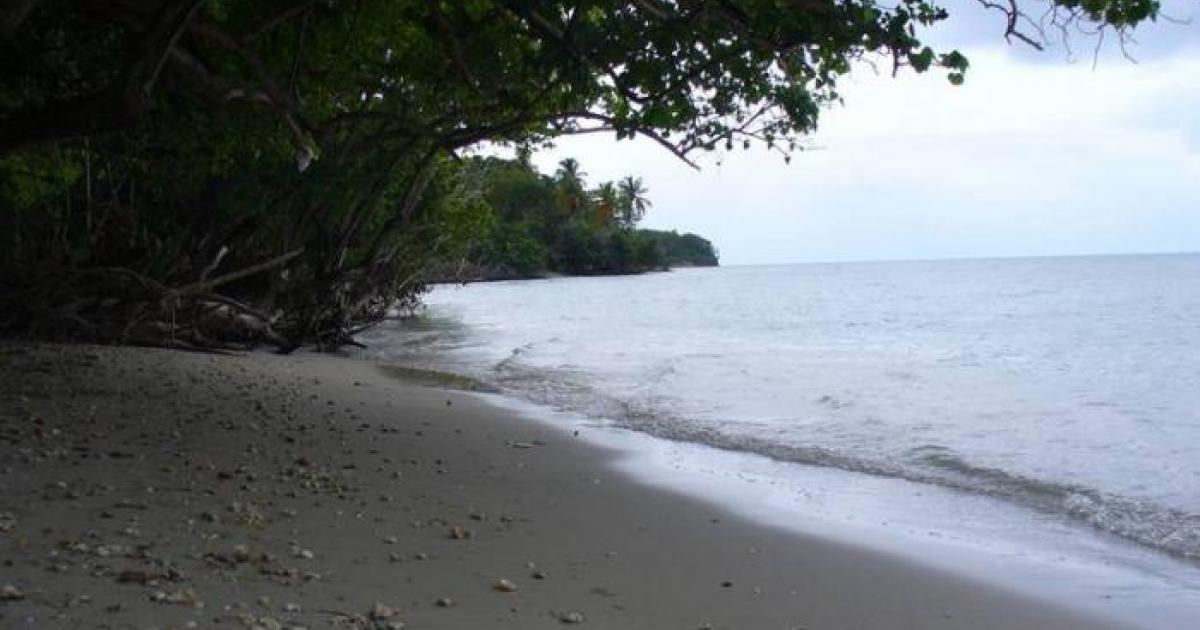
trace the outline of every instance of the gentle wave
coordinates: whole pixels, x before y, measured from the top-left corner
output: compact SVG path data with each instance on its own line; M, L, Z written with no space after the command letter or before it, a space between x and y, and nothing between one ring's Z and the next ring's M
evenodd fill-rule
M660 407L632 402L601 392L569 372L538 368L520 363L521 348L486 373L471 375L506 393L540 405L553 407L608 421L615 426L674 441L695 443L730 451L752 453L781 461L912 481L1000 499L1041 512L1058 515L1120 537L1185 559L1200 560L1200 515L1160 506L1148 501L1126 498L1083 486L1041 480L995 468L973 465L949 448L933 444L910 449L899 461L879 460L812 445L787 444L742 433L729 432L691 418L678 416Z

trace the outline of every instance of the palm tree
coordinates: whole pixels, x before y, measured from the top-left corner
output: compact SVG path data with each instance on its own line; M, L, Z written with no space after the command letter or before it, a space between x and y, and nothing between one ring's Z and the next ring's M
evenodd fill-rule
M587 201L584 189L583 178L587 176L581 169L578 161L572 158L567 158L560 161L556 174L560 202L568 216L573 216L581 210Z
M620 221L623 228L632 229L644 218L646 211L652 205L647 196L649 190L644 187L642 179L638 177L627 176L619 182L619 194L621 214Z
M556 172L556 178L561 182L570 182L581 186L583 178L586 177L586 173L582 171L579 162L573 158L565 158L559 162L558 168Z
M622 208L621 197L614 183L610 182L603 182L592 193L592 200L595 217L595 222L598 227L608 226L617 218Z

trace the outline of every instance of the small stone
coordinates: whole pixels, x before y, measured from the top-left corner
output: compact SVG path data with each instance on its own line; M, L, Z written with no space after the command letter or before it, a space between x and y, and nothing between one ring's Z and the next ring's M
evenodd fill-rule
M468 539L473 537L473 533L471 530L458 526L452 526L450 529L449 538L459 540L464 539Z
M560 614L559 619L561 623L568 624L574 624L583 623L585 619L581 613L575 611L571 611Z
M538 580L544 580L548 577L546 573L541 571L537 571L532 574L532 578Z
M371 620L385 620L393 618L398 614L398 610L377 601L373 606L368 615Z
M454 606L454 601L448 597L442 597L435 600L435 605L439 607L446 608Z
M195 592L191 589L184 589L170 593L166 593L161 591L156 592L150 596L151 601L159 603L175 604L199 608L203 608L203 603L198 600Z
M284 604L283 611L287 613L297 613L301 612L301 607L298 603L289 602Z
M513 592L519 590L516 584L508 579L500 578L493 583L493 589L502 592Z
M125 583L146 584L154 579L155 575L147 570L141 569L126 569L117 574L116 581L119 583Z
M13 601L22 600L26 597L23 591L11 584L8 584L0 588L0 601Z
M248 625L251 630L283 630L284 627L282 623L273 617L263 616L264 617L251 618L251 619Z
M249 562L251 558L251 552L248 546L244 544L238 544L233 546L233 556L236 561L242 563Z

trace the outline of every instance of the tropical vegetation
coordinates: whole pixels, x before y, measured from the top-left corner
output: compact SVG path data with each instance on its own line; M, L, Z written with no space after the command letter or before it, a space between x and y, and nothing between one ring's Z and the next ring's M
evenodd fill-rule
M716 251L710 242L697 235L647 230L636 227L652 204L642 178L630 176L588 188L580 163L571 157L561 161L553 175L541 174L528 160L473 157L464 164L464 176L476 181L480 202L476 207L483 212L466 251L434 264L428 279L462 280L531 278L555 274L579 275L639 273L679 266L712 266L718 263Z

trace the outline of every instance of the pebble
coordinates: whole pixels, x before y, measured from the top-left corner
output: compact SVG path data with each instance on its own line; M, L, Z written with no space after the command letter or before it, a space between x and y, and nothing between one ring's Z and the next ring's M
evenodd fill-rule
M565 624L572 624L583 623L585 619L581 613L575 611L571 611L560 614L559 621Z
M25 593L12 584L8 584L1 588L0 589L0 601L15 601L25 599Z
M435 605L439 607L446 608L453 606L454 602L451 598L447 597L442 597L435 600Z
M379 602L376 602L373 606L368 615L371 620L385 620L393 618L398 614L397 610L389 606Z
M152 602L182 605L198 608L203 608L203 603L198 600L195 592L191 589L185 589L169 593L160 591L156 592L150 596Z
M500 578L493 583L493 589L502 592L514 592L518 590L518 588L516 584L508 579Z

